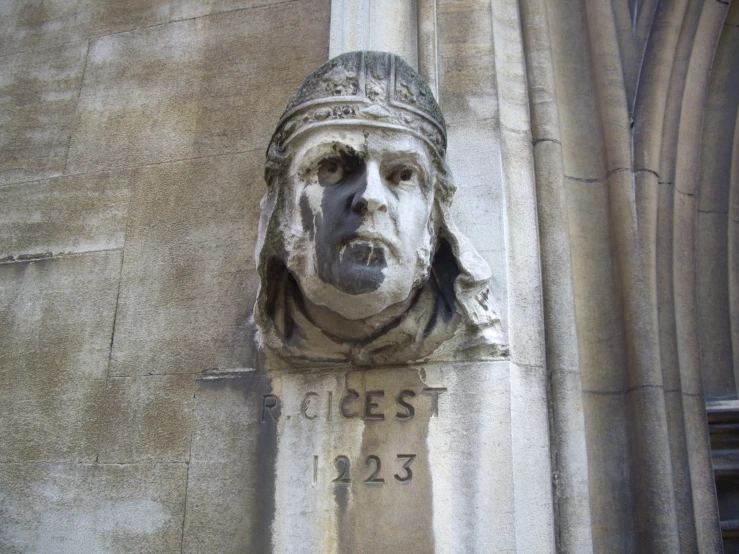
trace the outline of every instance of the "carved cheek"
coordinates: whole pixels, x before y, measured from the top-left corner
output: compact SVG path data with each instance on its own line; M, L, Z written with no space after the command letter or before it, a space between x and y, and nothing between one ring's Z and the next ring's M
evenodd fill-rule
M399 198L398 203L402 207L402 218L400 224L404 223L409 230L418 230L425 227L431 213L431 203L427 195L419 189L416 189L411 192L408 192Z

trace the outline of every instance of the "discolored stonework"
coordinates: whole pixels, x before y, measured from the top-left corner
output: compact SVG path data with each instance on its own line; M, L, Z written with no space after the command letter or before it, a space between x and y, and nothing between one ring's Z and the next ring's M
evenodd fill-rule
M737 550L736 424L739 405L739 146L738 103L739 2L568 2L560 0L7 0L0 13L0 306L0 552L352 553L377 552L659 553L716 552ZM490 352L461 348L480 331L468 321L464 294L485 282L509 348L507 359L479 360ZM278 121L269 214L260 249L282 272L259 275L254 263L265 148ZM259 363L252 316L260 281L277 292ZM338 57L288 97L317 66L340 53L363 49L392 52L416 67L443 108L445 127L427 89L392 55ZM452 219L488 265L468 281L461 235L448 232ZM450 207L447 187L448 166L460 186Z
M255 311L263 354L273 363L288 359L290 366L350 363L359 365L394 364L430 359L487 360L506 358L508 351L502 325L493 306L488 265L454 223L449 210L456 186L444 158L448 141L443 115L430 89L409 65L394 54L363 51L342 54L316 69L293 94L269 144L265 174L268 191L262 202L257 258L261 284Z

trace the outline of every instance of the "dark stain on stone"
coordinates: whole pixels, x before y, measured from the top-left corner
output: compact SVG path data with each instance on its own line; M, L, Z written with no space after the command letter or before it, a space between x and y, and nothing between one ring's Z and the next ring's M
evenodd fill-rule
M308 198L306 194L303 194L300 198L299 205L300 203L300 211L303 228L308 233L311 240L314 240L315 230L313 220L313 214L310 207Z
M48 84L40 79L26 76L19 76L15 81L11 90L11 95L15 108L27 108L30 106L41 104L42 100L42 92Z
M251 434L256 436L255 444L248 449L248 455L239 460L241 478L253 481L254 485L247 496L242 499L242 509L249 519L248 531L243 542L243 551L264 554L270 554L272 550L272 527L276 512L275 497L276 485L275 481L277 452L277 421L280 416L280 407L279 403L272 411L274 418L266 417L264 422L261 421L262 400L264 395L272 394L271 378L260 371L256 371L239 376L209 380L198 380L198 390L210 390L215 393L228 388L236 388L243 396L244 402L254 407L252 421L242 430L245 435Z
M337 507L337 539L339 544L342 545L347 542L346 530L348 526L346 515L348 503L348 486L340 485L334 485L334 496Z
M410 401L415 407L414 417L406 420L396 419L396 394L374 395L374 401L379 405L372 410L384 414L384 420L365 421L359 456L351 461L351 491L345 486L333 484L336 503L339 552L385 552L390 551L424 553L435 552L433 521L433 494L427 442L428 426L431 414L426 400L416 396ZM418 368L411 366L402 368L377 368L347 373L346 387L356 389L364 401L368 391L423 390L427 385L420 379ZM407 484L398 483L394 475L401 474L405 455L415 455L411 468L413 474L412 481ZM377 468L376 461L368 459L375 455L382 463L376 479L384 479L384 483L366 484L367 480Z
M334 286L346 294L357 295L377 290L385 280L384 270L387 266L387 246L376 241L364 240L357 232L371 220L372 215L363 196L367 188L367 167L361 155L352 149L338 151L346 175L339 183L325 186L321 204L321 214L317 214L315 225L315 246L318 274L319 278L324 282ZM301 201L301 215L303 209Z
M25 3L18 13L17 18L17 24L18 28L30 30L33 29L39 29L51 19L52 15L48 7L48 3L41 1Z
M250 538L251 548L247 551L254 552L267 553L272 552L272 526L275 516L275 482L277 451L277 422L268 419L259 424L256 443L257 457L257 482L254 506L259 508L250 510L254 519L253 532ZM271 380L265 376L265 385L263 394L272 393ZM278 420L280 413L280 406L279 403L274 412Z

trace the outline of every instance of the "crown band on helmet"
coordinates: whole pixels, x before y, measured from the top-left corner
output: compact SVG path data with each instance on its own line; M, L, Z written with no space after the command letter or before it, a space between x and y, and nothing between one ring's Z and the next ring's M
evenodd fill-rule
M311 130L324 127L357 125L397 130L410 133L428 144L436 155L443 158L446 150L446 131L442 114L430 90L417 72L395 55L376 52L350 52L333 59L320 67L306 79L290 100L270 142L282 149L299 135Z

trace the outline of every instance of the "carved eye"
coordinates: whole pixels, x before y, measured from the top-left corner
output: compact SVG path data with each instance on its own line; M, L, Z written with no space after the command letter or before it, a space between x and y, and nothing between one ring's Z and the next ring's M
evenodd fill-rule
M320 184L324 186L330 186L338 184L343 180L345 172L340 160L328 158L320 162L318 169L318 179Z
M409 168L404 168L396 169L390 176L390 180L393 184L397 185L403 182L407 182L412 180L413 176L413 170Z

